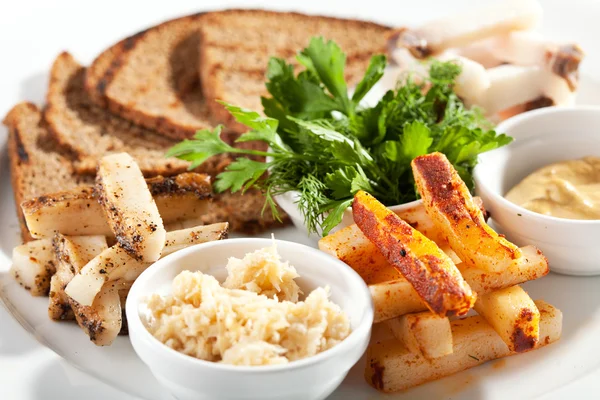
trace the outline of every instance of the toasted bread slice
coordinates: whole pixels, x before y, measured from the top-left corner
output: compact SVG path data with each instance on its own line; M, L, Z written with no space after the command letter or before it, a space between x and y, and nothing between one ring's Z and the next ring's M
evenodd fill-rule
M227 10L218 12L192 15L168 21L127 38L106 50L91 65L86 78L85 86L92 99L98 104L135 123L158 131L167 136L178 139L191 136L197 130L215 125L211 113L221 122L228 124L232 121L213 100L217 98L234 103L245 104L238 91L219 91L211 86L223 87L224 74L216 70L239 71L251 74L235 77L245 82L237 90L249 85L264 88L264 73L269 57L278 56L293 60L296 52L306 46L311 36L322 35L339 43L348 55L348 74L351 81L356 81L366 66L371 55L385 52L385 34L389 28L369 22L257 10ZM261 91L244 89L245 96L260 97ZM239 132L247 128L233 123L232 128ZM202 75L202 91L198 83Z
M56 59L51 69L49 90L47 96L48 105L44 115L50 130L57 142L74 153L78 160L74 165L78 173L94 173L99 159L109 153L127 152L134 158L145 176L166 175L173 175L187 170L189 163L175 158L165 158L164 153L176 143L155 132L139 127L96 106L91 102L84 88L85 69L68 53L63 52Z
M346 52L346 78L351 86L357 83L365 72L372 55L385 52L385 36L389 28L369 22L290 13L282 13L259 10L228 10L206 14L201 28L202 44L200 51L200 72L204 97L207 99L207 105L215 117L237 132L243 132L245 127L236 123L227 111L216 100L221 100L258 111L263 110L259 98L267 94L265 87L265 74L268 61L273 56L283 58L294 66L299 66L294 56L309 43L311 36L322 36L326 39L335 41Z
M386 41L384 36L390 28L371 22L352 19L347 19L303 14L294 12L281 12L251 9L233 9L206 13L202 25L203 45L215 45L232 49L252 49L265 51L271 55L293 55L308 44L308 40L314 36L320 36L336 41L350 58L358 54L385 52Z
M19 221L21 225L22 239L27 242L32 239L27 229L20 205L24 200L48 193L71 189L84 184L89 185L93 183L93 179L89 177L80 177L75 174L71 161L61 153L58 146L50 136L43 122L41 111L34 105L30 103L19 103L5 116L4 123L9 129L8 150L14 195Z
M121 54L131 48L139 36L143 35L144 31L124 39L107 49L98 56L92 65L87 68L85 76L85 88L92 100L98 104L106 108L104 94L107 83L111 80L114 72L119 66Z
M93 184L93 176L79 176L73 167L73 162L55 142L44 123L41 111L32 103L20 103L11 110L4 119L4 124L8 127L9 133L8 148L15 201L21 229L22 238L24 242L32 240L20 206L23 201L46 194L69 190L84 185L88 187ZM206 224L229 221L232 232L253 233L282 225L273 219L268 210L262 215L261 211L265 200L261 192L253 190L243 195L239 193L226 193L217 195L200 221ZM282 212L283 220L287 222L287 217Z
M86 87L92 98L100 105L105 105L113 112L137 124L160 132L175 139L180 139L192 136L196 130L213 126L201 95L199 86L198 69L200 43L198 30L202 23L202 13L165 22L128 38L105 51L94 61L86 78Z
M118 65L118 59L120 55L126 48L125 44L127 40L122 40L105 51L98 56L92 65L86 70L84 83L86 92L94 102L105 107L103 94L106 83L110 78L112 72Z

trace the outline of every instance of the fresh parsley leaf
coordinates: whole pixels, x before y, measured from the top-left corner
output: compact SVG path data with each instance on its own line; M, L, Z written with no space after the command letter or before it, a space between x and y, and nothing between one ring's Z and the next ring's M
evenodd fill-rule
M348 97L348 91L344 76L346 57L338 45L331 41L326 42L322 37L316 37L311 39L309 46L302 51L297 57L298 61L309 71L318 77L340 106L343 112L347 115L353 114L353 106Z
M207 129L198 131L194 136L193 140L185 140L175 145L166 152L166 157L177 157L191 162L190 169L196 168L212 156L233 151L235 150L228 144L221 140L220 135L222 128L221 124L211 131Z
M323 222L321 226L323 230L323 236L327 236L333 228L334 228L340 223L343 218L344 213L352 204L354 198L348 198L350 199L341 200L329 203L325 206L319 210L323 213L328 213Z
M347 198L349 193L351 192L352 185L352 181L357 172L355 168L350 166L347 166L336 170L325 175L325 179L324 181L328 189L331 190L331 195L333 199Z
M331 196L335 199L347 198L349 194L353 195L360 190L367 191L371 193L374 191L370 181L363 170L360 165L356 165L356 167L346 166L336 170L334 172L326 174L324 182L331 191Z
M402 154L402 160L406 163L410 163L415 158L421 155L427 154L433 140L430 129L422 122L418 121L414 121L405 125L402 137L400 139L398 146Z
M262 116L256 112L235 106L225 102L219 101L234 117L236 121L252 129L241 135L235 142L263 141L269 144L273 148L283 151L289 151L289 147L285 145L282 139L277 132L278 124L278 120L271 118Z
M376 55L371 58L370 63L368 67L364 77L358 84L354 92L352 97L352 101L357 105L364 97L381 78L383 76L387 61L386 57L383 55Z
M215 189L219 192L230 190L233 194L244 187L244 191L252 186L268 169L270 165L269 163L255 161L247 158L239 158L227 166L226 170L218 175L214 185Z
M374 190L369 179L366 175L362 168L357 164L357 175L356 173L351 182L351 187L350 192L354 195L359 191L363 190L372 193L374 192Z
M252 130L268 132L275 134L278 126L277 120L270 118L261 116L258 112L236 106L223 101L217 101L226 108L235 119L238 122L252 129Z
M306 121L291 117L287 117L293 121L301 127L312 133L322 139L326 141L346 143L352 144L353 143L351 139L332 128L331 124L328 121L324 120Z
M329 112L340 109L339 103L329 96L324 90L315 76L305 71L295 77L293 71L293 66L286 63L284 59L272 58L271 57L267 71L267 76L268 80L266 86L269 92L279 104L288 114L303 118L311 119L320 118ZM266 115L273 116L266 112Z

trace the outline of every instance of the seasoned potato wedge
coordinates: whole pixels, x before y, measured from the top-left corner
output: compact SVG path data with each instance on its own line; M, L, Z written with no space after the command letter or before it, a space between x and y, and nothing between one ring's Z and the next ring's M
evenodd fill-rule
M462 277L451 259L433 242L405 222L366 192L361 191L356 194L353 204L353 215L356 223L366 236L380 251L384 256L412 285L421 298L432 312L442 316L453 315L464 315L472 306L476 299L476 295Z
M433 153L426 155L420 156L411 161L416 184L428 214L434 223L447 239L450 245L462 262L482 270L501 271L507 268L523 255L519 248L498 234L486 224L484 217L480 210L475 204L467 187L445 155L438 153Z
M453 341L453 353L441 357L428 360L417 354L410 352L404 344L395 338L388 332L375 329L367 353L367 360L365 372L365 378L369 384L378 390L385 392L393 392L402 390L444 377L481 364L487 361L519 353L512 352L492 327L480 315L452 321L451 326ZM556 341L561 337L562 323L562 313L551 305L541 301L534 302L541 313L540 326L540 341L537 346L544 346Z
M366 282L372 294L375 311L374 321L378 322L397 317L407 313L424 311L428 309L414 289L367 238L360 230L357 225L353 224L319 240L319 248L344 262L354 269ZM549 272L547 260L539 250L531 246L521 248L523 255L522 260L527 262L517 263L504 271L496 272L485 271L460 263L457 267L465 280L476 293L481 294L508 287L545 276ZM430 218L425 215L424 226Z
M549 273L548 261L541 251L533 246L526 246L521 248L522 256L513 264L504 270L495 272L478 269L464 263L458 264L457 267L460 271L463 277L469 284L474 291L479 294L488 293L492 291L505 288L543 277Z
M34 296L43 296L48 295L50 288L50 281L56 270L54 252L51 238L34 241L15 247L12 253L12 264L10 272L17 282Z
M511 351L518 352L522 352L530 350L537 344L540 335L539 328L540 314L532 299L521 287L517 285L479 296L474 309L492 326L502 339L508 346Z
M65 292L65 288L82 267L98 254L108 247L104 236L74 236L68 237L60 234L56 234L52 241L53 250L55 254L56 262L56 272L51 280L49 299L49 314L50 318L56 320L73 319L73 313L69 298Z
M388 320L386 323L394 336L405 345L410 352L423 355L426 359L433 359L453 353L453 342L450 322L447 317L441 317L430 312L423 312L421 313L408 314L400 317Z
M98 193L98 200L103 207L108 218L108 222L120 245L124 249L134 258L142 262L153 262L159 258L165 243L166 235L162 219L151 193L135 160L128 153L119 153L103 157L99 162L96 184Z
M318 244L320 249L338 258L354 269L368 285L373 299L374 307L374 322L376 323L408 313L427 310L427 307L410 283L389 263L375 245L369 241L355 223L340 230L333 234L321 239Z
M421 299L410 283L401 276L397 280L387 281L368 285L374 304L374 323L376 323L410 313L423 311L427 310L427 306Z

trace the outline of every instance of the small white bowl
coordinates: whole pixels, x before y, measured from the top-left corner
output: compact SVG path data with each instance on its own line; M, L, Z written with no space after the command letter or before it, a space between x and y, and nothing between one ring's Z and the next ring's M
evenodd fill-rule
M532 212L505 199L504 195L524 178L537 169L552 163L589 156L600 156L600 107L584 106L565 108L546 108L529 112L510 118L498 125L497 131L514 137L515 141L509 145L481 155L474 173L477 194L481 197L495 224L508 239L521 246L529 244L534 245L543 251L549 261L551 271L572 275L600 275L600 246L597 241L600 236L600 220L581 220L561 219Z
M308 235L308 228L305 223L303 214L300 211L297 204L300 193L295 191L290 191L274 197L278 204L289 216L294 226L304 233ZM330 234L335 232L347 226L354 224L354 220L352 214L352 209L350 206L344 213L341 223L331 230ZM421 200L388 207L392 211L397 212L404 211L415 207L421 204ZM317 234L313 233L309 236L317 240L321 238L321 231Z
M330 286L331 300L340 306L349 316L352 332L346 339L334 347L320 354L284 365L266 366L236 366L204 361L179 353L160 342L149 333L142 320L145 312L145 298L154 293L169 295L173 278L183 270L200 271L213 275L222 282L226 276L225 266L229 257L241 258L247 253L272 245L272 240L249 238L245 239L232 239L201 244L179 251L160 260L143 272L133 285L127 299L126 308L130 339L137 354L148 366L158 381L179 400L216 399L224 400L239 399L281 399L296 400L323 399L333 392L346 376L350 368L360 359L368 344L373 318L373 307L370 292L361 277L344 263L316 249L296 243L276 240L277 248L283 259L295 266L300 276L298 283L306 295L318 286Z

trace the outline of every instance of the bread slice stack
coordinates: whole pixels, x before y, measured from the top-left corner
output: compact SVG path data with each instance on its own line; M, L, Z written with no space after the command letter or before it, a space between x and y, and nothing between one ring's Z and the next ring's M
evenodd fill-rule
M81 66L68 52L61 53L52 65L46 105L42 110L30 103L17 104L3 120L9 129L9 152L16 204L29 198L90 183L100 157L113 152L128 152L136 159L145 176L174 175L187 170L188 162L164 157L166 150L182 139L191 137L197 130L224 124L223 139L232 144L246 128L234 122L215 100L219 99L261 112L260 96L265 94L265 71L270 56L282 57L296 65L295 54L307 45L311 37L320 36L336 41L347 54L347 77L352 85L361 77L372 55L384 52L386 27L369 22L257 10L227 10L191 15L168 21L126 38L102 52L88 68ZM205 222L229 221L232 232L255 232L279 225L268 212L262 213L264 197L258 190L244 193L224 193L216 196ZM215 176L233 160L233 156L225 155L212 158L197 170ZM22 223L23 240L29 239L27 227ZM242 143L253 148L263 148L262 144Z

